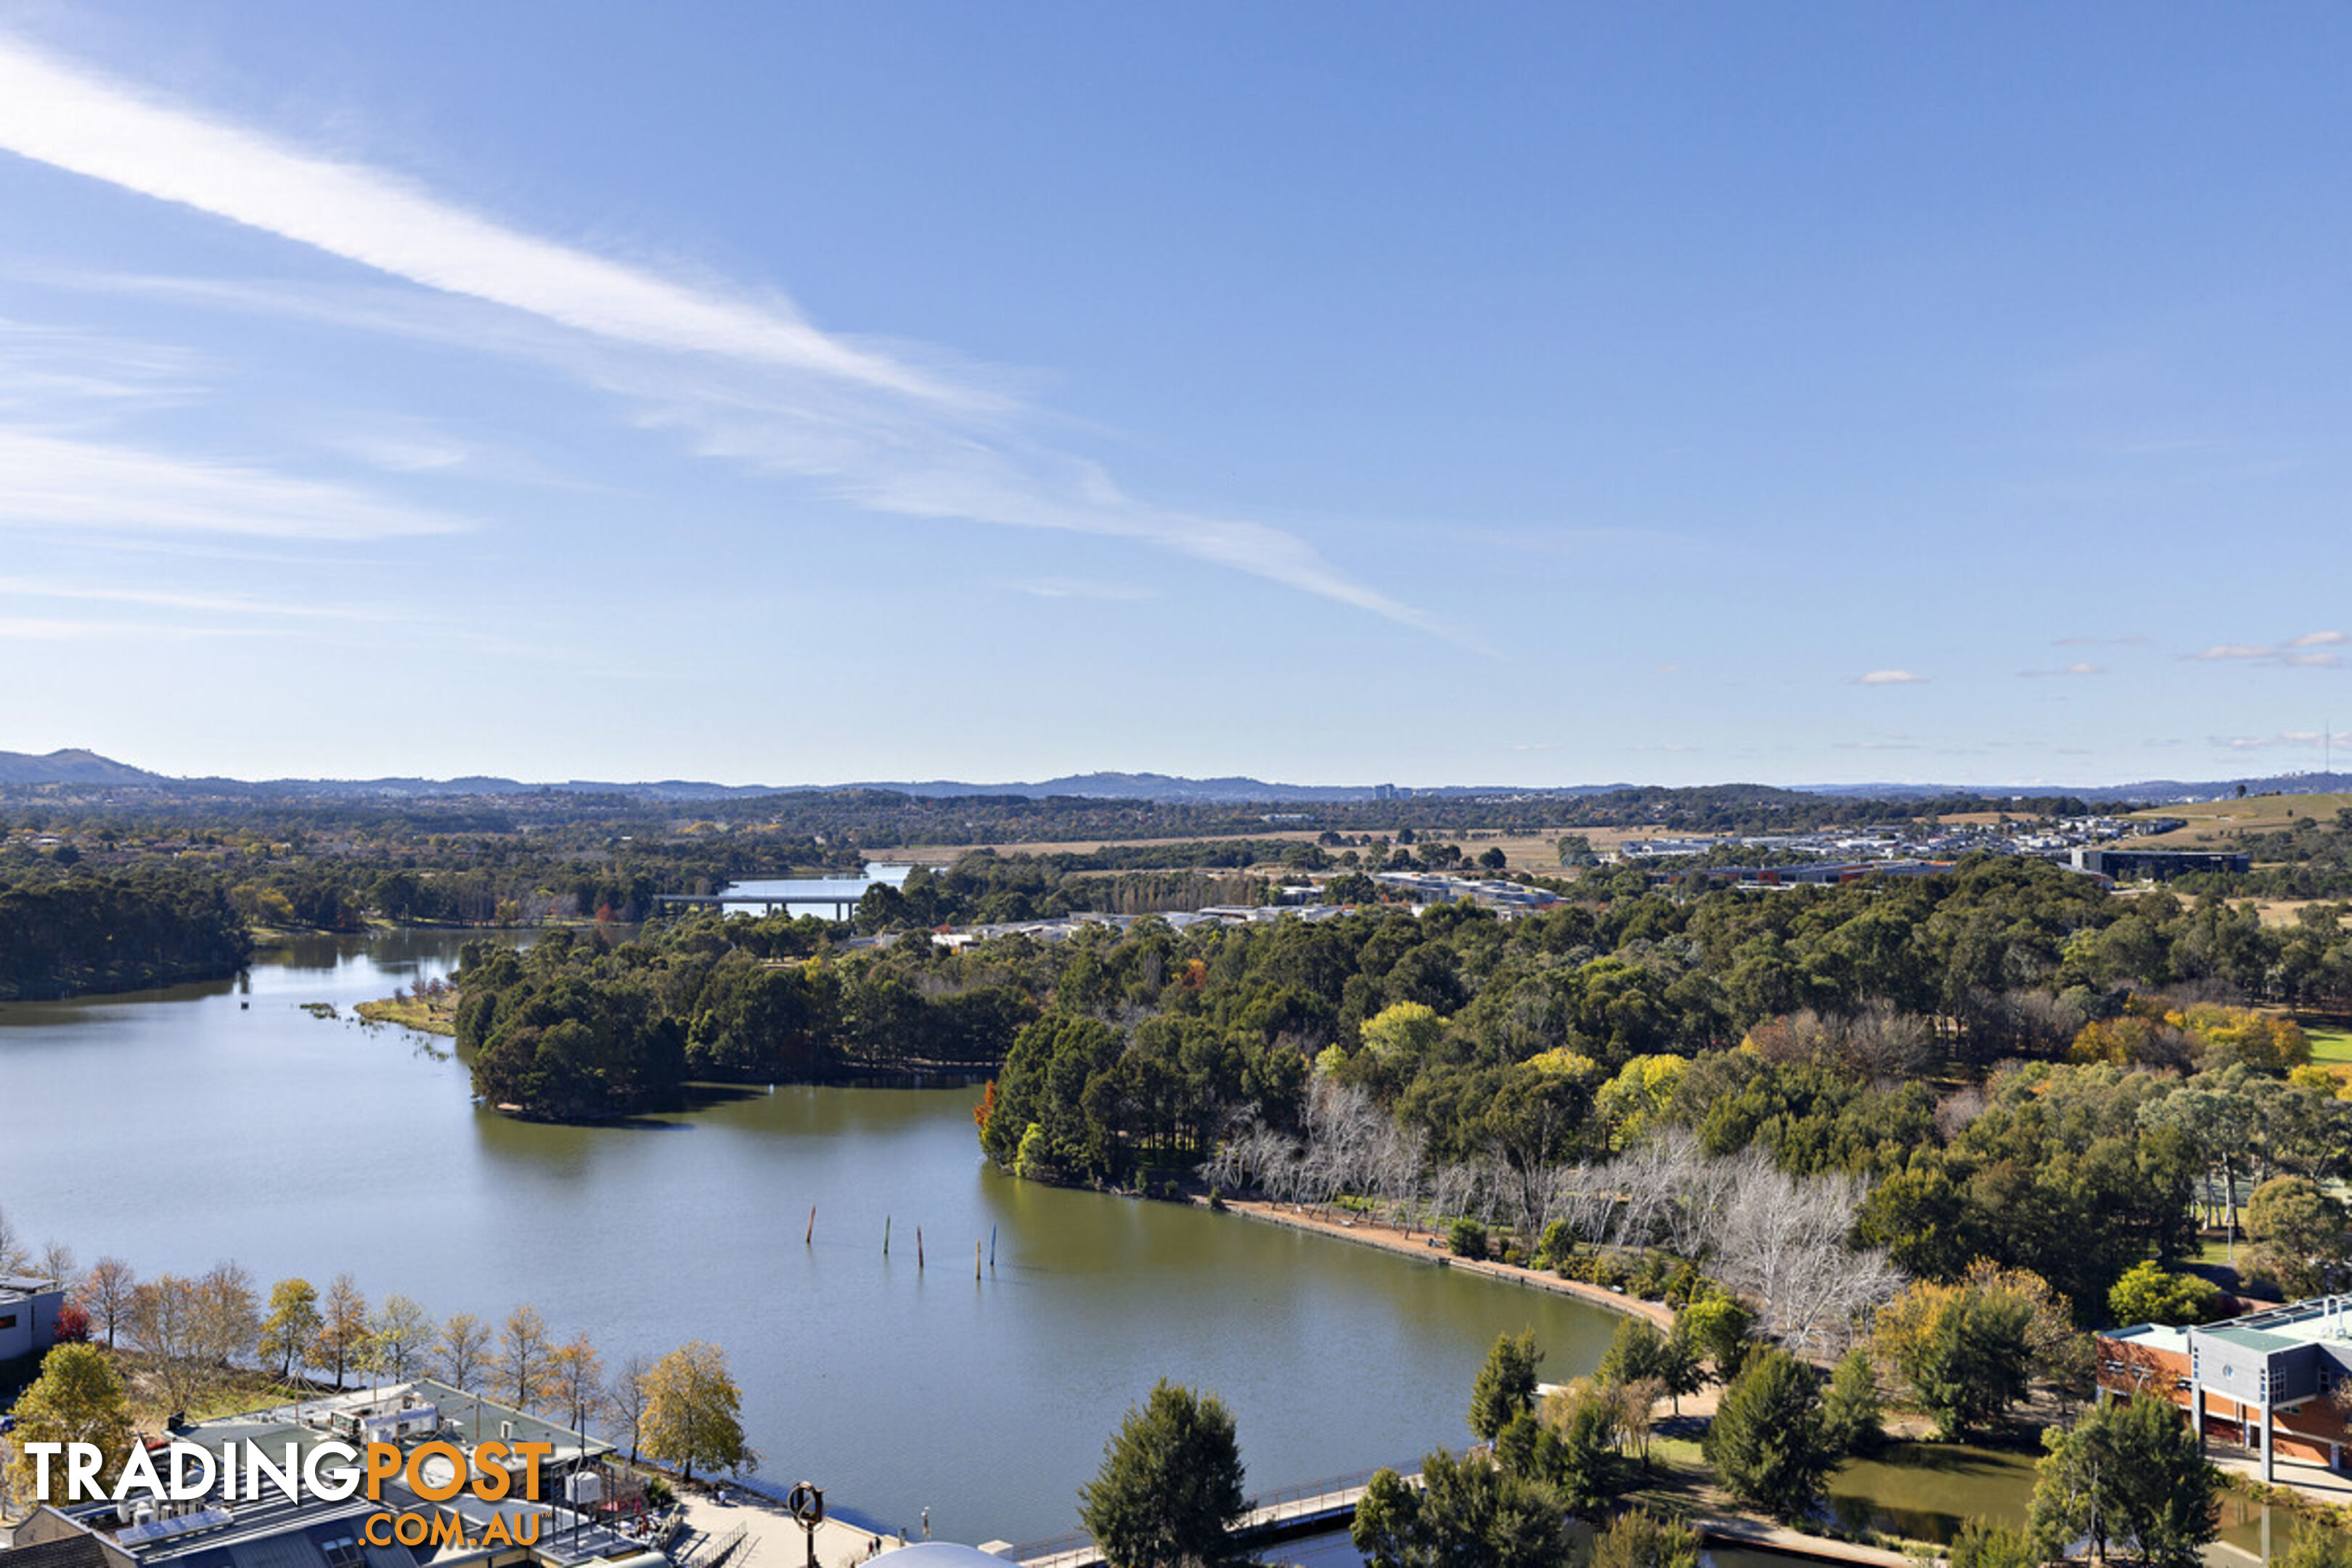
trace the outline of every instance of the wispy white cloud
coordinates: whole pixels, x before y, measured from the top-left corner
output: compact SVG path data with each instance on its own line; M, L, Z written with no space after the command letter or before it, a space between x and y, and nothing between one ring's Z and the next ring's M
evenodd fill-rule
M576 344L536 343L530 348L639 405L641 423L681 429L696 451L811 479L853 504L883 512L1128 538L1450 637L1426 615L1338 568L1305 540L1266 523L1158 508L1128 496L1098 467L1032 440L1021 429L1036 417L997 391L813 326L779 293L747 298L520 232L375 167L314 155L262 134L171 105L0 37L0 148L130 190L233 220L443 293L488 302L578 337Z
M219 626L201 626L159 625L151 621L111 621L0 616L0 640L52 642L56 641L126 640L184 640L192 638L264 635L259 628Z
M2021 678L2032 679L2098 676L2106 672L2105 667L2090 661L2076 661L2059 668L2046 669L2030 669L2019 672Z
M2235 751L2283 748L2306 748L2318 749L2324 746L2352 747L2352 731L2337 731L2331 735L2318 731L2288 731L2263 736L2209 736L2209 743L2218 748Z
M110 417L133 409L167 407L188 402L201 394L193 356L170 347L67 328L0 319L0 415L38 420L50 426L92 416Z
M1015 591L1034 597L1052 599L1080 599L1116 602L1142 601L1159 596L1152 590L1129 584L1070 578L1047 578L1013 584Z
M2346 662L2342 655L2325 650L2352 642L2352 637L2341 631L2325 630L2302 634L2276 646L2236 644L2213 645L2182 658L2192 661L2259 663L2284 667L2326 668L2342 668Z
M1685 668L1680 664L1669 662L1658 665L1652 671L1653 675L1664 676L1681 673Z
M473 454L469 444L424 429L354 429L334 431L324 437L324 445L362 463L394 473L423 473L446 470L465 463Z
M50 580L0 576L0 598L27 598L71 602L130 605L211 615L353 623L395 619L384 611L344 604L296 604L237 595L62 583Z
M294 539L342 541L455 531L467 526L458 519L394 503L342 486L242 466L189 460L116 443L0 429L0 526L205 532Z
M1899 668L1883 668L1869 671L1857 678L1854 683L1864 686L1885 686L1926 683L1927 678L1906 669Z
M951 403L970 402L971 394L817 331L779 298L760 303L726 300L577 249L526 236L446 203L385 172L297 153L263 136L166 106L13 41L0 38L0 144L25 156L161 199L187 205L434 288L499 302L609 338L668 349L763 360L887 390Z

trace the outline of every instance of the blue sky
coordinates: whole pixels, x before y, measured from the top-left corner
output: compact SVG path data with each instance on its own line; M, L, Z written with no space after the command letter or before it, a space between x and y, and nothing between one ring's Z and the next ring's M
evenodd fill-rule
M2294 771L2352 753L2351 406L2352 126L2339 94L2352 14L2327 7L698 5L0 4L0 750L84 745L164 773L724 779L1024 778L1101 767L1318 782L2104 782Z

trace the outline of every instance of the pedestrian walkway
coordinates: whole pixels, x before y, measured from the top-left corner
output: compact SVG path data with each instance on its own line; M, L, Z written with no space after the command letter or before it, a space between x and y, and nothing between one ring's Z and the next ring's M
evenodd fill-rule
M2337 1505L2352 1505L2352 1477L2316 1462L2295 1459L2281 1455L2273 1460L2273 1484L2293 1489L2317 1502ZM2258 1482L2262 1479L2261 1459L2252 1452L2209 1441L2207 1454L2215 1466L2238 1476Z
M673 1561L686 1561L708 1546L716 1547L740 1529L743 1539L728 1556L723 1568L804 1568L809 1546L802 1525L781 1502L736 1488L728 1488L725 1504L705 1493L682 1493L688 1528L672 1547ZM881 1536L830 1517L818 1526L814 1543L820 1568L855 1568L880 1550L905 1543L896 1538Z

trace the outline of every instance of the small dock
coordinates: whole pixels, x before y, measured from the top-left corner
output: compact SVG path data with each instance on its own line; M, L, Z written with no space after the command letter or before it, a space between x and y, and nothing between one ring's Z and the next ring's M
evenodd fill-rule
M1248 1509L1229 1533L1235 1544L1256 1544L1318 1532L1350 1521L1373 1472L1365 1471L1286 1489L1248 1500ZM1082 1532L1015 1547L1013 1558L1024 1568L1100 1568L1101 1550ZM1417 1489L1422 1478L1417 1470L1403 1479Z

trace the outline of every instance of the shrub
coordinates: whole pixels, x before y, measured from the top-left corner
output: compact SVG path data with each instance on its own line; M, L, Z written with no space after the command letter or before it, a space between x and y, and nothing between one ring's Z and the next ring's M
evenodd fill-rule
M1448 1231L1448 1248L1454 1256L1483 1259L1487 1256L1488 1239L1485 1227L1474 1219L1463 1218L1454 1221Z

